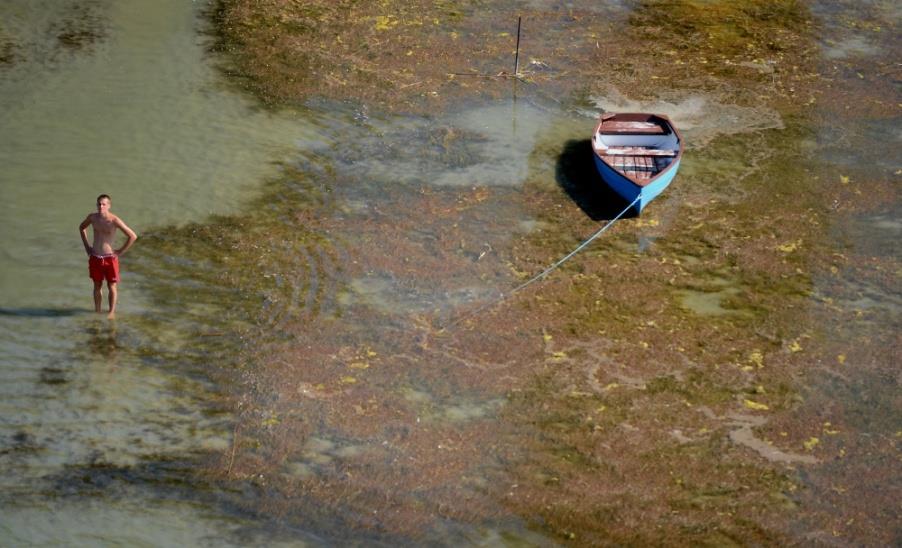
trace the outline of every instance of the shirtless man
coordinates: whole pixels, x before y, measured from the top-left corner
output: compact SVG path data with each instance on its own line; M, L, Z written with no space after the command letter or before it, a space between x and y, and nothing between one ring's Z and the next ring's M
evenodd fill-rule
M86 219L80 224L80 231L85 250L89 257L89 274L94 283L94 290L93 294L96 313L101 313L102 293L103 280L107 281L109 297L109 307L108 318L114 318L117 299L117 285L119 281L119 270L118 257L130 248L137 238L136 234L118 217L109 211L111 200L108 195L103 194L98 197L96 202L97 212L88 215ZM123 231L127 237L125 244L118 250L113 247L117 228ZM93 245L88 245L87 232L88 225L93 228Z

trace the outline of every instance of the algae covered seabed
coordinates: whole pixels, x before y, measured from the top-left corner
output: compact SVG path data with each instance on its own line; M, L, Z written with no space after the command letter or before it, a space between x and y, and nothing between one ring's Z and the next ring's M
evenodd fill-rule
M302 113L318 124L319 136L299 145L244 213L147 233L137 264L154 298L206 326L194 335L197 345L217 350L204 375L214 378L235 418L231 441L189 473L218 492L216 503L257 518L281 538L331 543L548 544L767 544L887 545L899 543L899 232L899 10L889 2L703 1L597 2L310 2L223 0L211 12L218 34L216 57L230 80L272 110ZM601 110L651 110L671 115L688 143L678 179L639 217L625 219L547 279L477 314L470 314L557 260L624 206L595 180L587 143L594 119ZM511 78L517 17L524 17L519 80Z

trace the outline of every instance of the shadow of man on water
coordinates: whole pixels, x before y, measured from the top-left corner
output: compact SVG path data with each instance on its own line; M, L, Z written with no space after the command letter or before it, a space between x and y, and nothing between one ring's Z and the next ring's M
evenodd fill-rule
M34 307L24 307L12 308L0 307L0 316L31 318L46 318L67 317L88 314L87 310L80 308L56 308Z
M617 216L629 203L607 185L601 178L595 165L594 154L590 138L582 140L571 140L566 143L557 161L555 172L555 177L558 184L587 216L595 221L610 220ZM631 209L620 218L636 217L635 209Z

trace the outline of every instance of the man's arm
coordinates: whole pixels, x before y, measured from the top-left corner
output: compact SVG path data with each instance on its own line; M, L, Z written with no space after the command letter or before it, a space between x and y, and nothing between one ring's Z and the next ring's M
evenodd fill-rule
M120 249L115 251L117 256L125 253L132 245L137 239L136 233L125 224L120 218L116 217L114 220L114 224L126 234L128 239L124 245Z
M87 235L87 229L91 224L91 219L90 214L79 226L81 237L86 252L89 256L93 253L93 249L91 245L89 245Z

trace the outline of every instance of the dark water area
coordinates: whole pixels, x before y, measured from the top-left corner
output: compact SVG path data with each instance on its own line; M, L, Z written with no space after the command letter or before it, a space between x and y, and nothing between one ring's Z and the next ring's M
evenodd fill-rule
M249 545L500 545L739 544L890 545L898 543L899 348L898 79L891 73L900 13L889 4L812 4L820 84L799 86L801 111L762 97L755 105L740 91L687 86L652 94L607 87L549 98L552 82L512 88L510 96L464 102L423 115L389 113L352 101L313 99L291 108L263 110L220 79L204 46L205 11L174 2L154 3L153 20L165 23L130 47L142 24L129 11L149 6L136 0L124 8L106 2L8 5L0 35L4 98L42 96L50 111L4 100L9 172L0 178L6 214L28 233L2 250L0 463L4 470L0 534L12 545L54 544ZM580 243L627 204L598 180L588 138L598 114L606 110L665 112L677 123L689 144L677 180L640 216L627 216L600 240L528 292L507 294ZM142 235L125 264L121 318L112 323L88 313L89 290L74 226L109 185L117 211ZM107 99L66 103L62 99L100 73L133 60L144 59L178 86L148 92L143 117L67 137L45 117L62 112L75 124L134 93L136 71L110 78ZM169 41L192 60L164 69L150 45ZM33 197L16 185L19 179L53 192L42 215L28 215ZM776 57L741 68L766 82L774 70L791 71ZM138 150L165 141L158 154L111 148L128 135ZM613 1L602 9L626 23L634 9ZM119 173L134 173L137 181L115 183ZM129 119L129 105L110 118Z

